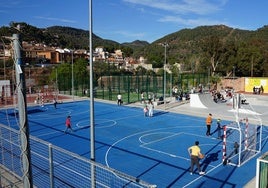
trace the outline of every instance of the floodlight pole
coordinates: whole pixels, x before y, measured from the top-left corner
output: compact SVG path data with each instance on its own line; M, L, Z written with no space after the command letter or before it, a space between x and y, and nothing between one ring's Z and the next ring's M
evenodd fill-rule
M5 56L5 44L2 38L1 39L3 46L3 52L4 50L3 54L3 58L4 70L4 80L6 80L6 69Z
M58 100L58 96L59 92L58 87L58 75L57 66L56 68L56 100Z
M164 109L166 109L166 71L167 57L167 48L168 44L166 42L164 43L160 43L163 47L164 45L165 50L164 65L164 85L163 92L164 94L163 93L164 97L163 95L164 105Z
M71 55L72 67L72 99L74 102L74 67L73 62L74 64L73 59L73 50L71 50L72 55L71 53L72 57Z
M94 119L94 104L93 79L93 60L92 41L92 0L89 0L89 39L90 57L89 56L90 63L89 61L90 65L90 144L90 155L92 163L95 162L95 130ZM93 163L91 166L91 186L92 188L96 187L95 172L95 166Z
M232 81L233 87L233 94L235 90L234 91L234 86L235 72L235 66L233 66L233 77Z
M16 71L16 80L17 90L18 102L19 118L20 130L22 157L23 174L22 179L23 177L23 187L26 188L32 188L33 186L32 178L31 159L30 147L29 134L29 130L27 114L26 88L25 78L24 73L24 65L22 61L21 52L21 43L20 39L19 34L13 34L12 41L13 39L14 49L14 55Z

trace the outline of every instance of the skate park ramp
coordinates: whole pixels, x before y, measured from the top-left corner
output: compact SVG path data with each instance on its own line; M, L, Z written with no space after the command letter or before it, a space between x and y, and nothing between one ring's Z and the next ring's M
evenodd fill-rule
M190 94L190 106L192 110L190 111L194 111L194 107L198 113L201 113L204 109L206 113L212 113L221 118L231 117L231 119L234 119L234 115L235 113L244 114L244 116L252 116L260 118L261 115L263 119L267 114L267 107L268 101L266 101L250 97L247 97L247 104L243 105L241 105L239 109L233 109L233 100L228 98L226 102L217 102L219 103L214 102L211 94L209 93L197 93L195 94Z
M218 106L216 105L223 105L221 104L227 105L228 101L224 103L216 103L214 102L212 97L210 93L197 93L195 94L190 94L190 105L191 107L202 108L214 108Z

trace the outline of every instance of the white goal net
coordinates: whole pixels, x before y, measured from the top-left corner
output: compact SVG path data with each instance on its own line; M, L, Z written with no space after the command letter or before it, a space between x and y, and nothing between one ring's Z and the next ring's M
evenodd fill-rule
M233 122L228 125L224 126L223 147L223 163L238 166L242 165L255 156L261 151L261 144L262 126L262 122L260 116L260 114L256 113L250 104L240 105L241 97L238 93L234 99L234 113L236 121Z

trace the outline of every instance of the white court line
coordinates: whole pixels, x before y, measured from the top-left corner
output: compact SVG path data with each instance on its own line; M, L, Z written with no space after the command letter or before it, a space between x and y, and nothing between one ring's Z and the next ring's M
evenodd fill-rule
M184 188L191 185L193 183L197 181L202 178L202 177L207 175L209 173L213 171L217 168L223 164L221 162L220 164L216 166L210 170L205 173L205 175L201 175L197 178L196 178L192 181L182 187Z
M103 119L95 119L95 124L96 125L98 125L97 121L101 121L100 123L99 124L105 123L109 122L113 122L109 125L103 126L97 126L94 128L105 128L114 126L118 123L117 122L113 120ZM90 127L90 124L89 120L82 120L84 121L80 121L75 124L75 126L79 129L86 127ZM85 125L79 125L85 122L89 124ZM106 121L102 121L100 120L104 120Z
M150 151L152 151L166 155L171 156L169 157L177 158L185 160L190 161L190 159L183 157L178 156L173 154L168 153L161 150L159 150L153 149L142 145L139 147L141 147Z
M179 132L181 133L174 134L174 132L153 132L155 133L146 134L139 137L139 140L143 145L150 144L161 141L162 140L163 140L179 135L184 133ZM172 135L165 137L160 138L162 139L157 139L151 142L149 142L147 143L142 141L143 136L144 137L148 137L146 136L157 134L162 134L160 133L164 134L163 133L167 134L171 134Z
M116 146L116 145L124 140L132 137L135 136L142 134L148 133L154 131L169 129L170 129L173 127L168 127L170 128L161 128L152 130L148 130L144 131L131 134L120 139L113 143L107 150L105 156L105 160L106 166L110 167L108 160L108 156L111 149ZM174 128L175 128L174 126L173 129Z
M106 166L110 167L108 160L108 157L109 153L113 147L117 146L116 145L124 140L132 137L135 136L142 134L158 131L162 130L173 129L183 128L188 127L186 128L192 127L190 126L181 126L179 127L177 126L175 127L161 128L157 129L144 131L135 133L124 137L118 140L111 145L107 150L105 156L105 160ZM201 135L193 134L189 134L192 135L200 136ZM174 154L168 154L173 157L174 157ZM180 158L180 157L175 155L175 157ZM196 127L196 126L192 126L193 127L197 128Z
M157 139L153 141L149 142L145 143L147 142L142 141L142 138L150 135L156 134L167 133L171 133L169 132L156 132L154 133L146 134L139 137L139 140L142 144L139 146L141 147L148 150L163 154L167 155L171 157L182 159L188 161L190 161L190 159L166 152L148 147L145 146L148 145L167 139L168 139L172 137L177 136L183 134L190 135L187 133L182 132L175 134L173 134L169 136L163 137L161 139ZM213 146L216 144L203 144L200 146L209 145L213 145ZM212 165L209 164L208 166L212 167L212 168L216 166ZM222 148L222 145L220 145L218 146Z
M196 128L197 126L174 126L175 127L161 128L152 130L148 130L144 131L131 134L120 139L113 143L107 150L105 156L105 162L108 167L109 167L108 159L108 155L111 149L116 145L124 140L137 135L153 132L161 130L176 129L184 128L188 128L192 127ZM192 134L190 135L194 135L196 134ZM195 136L199 136L201 135L197 135ZM198 126L198 127L202 127L200 126ZM124 119L123 117L122 119Z
M32 115L30 114L27 116L31 117L31 120L37 120L35 119L39 120L40 118L45 119L51 119L55 118L64 117L71 114L72 112L72 110L59 111L59 110L53 114L53 111L49 111L49 113L45 111L39 114ZM62 114L59 114L60 113Z

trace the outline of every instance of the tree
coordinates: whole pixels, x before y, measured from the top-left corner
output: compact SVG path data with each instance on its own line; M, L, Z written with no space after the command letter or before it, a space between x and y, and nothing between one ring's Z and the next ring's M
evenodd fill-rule
M211 36L209 37L208 37L204 40L201 43L202 48L205 58L209 60L209 65L207 65L211 68L212 72L212 76L214 75L217 67L221 59L221 55L223 50L223 42L221 42L219 37L215 36Z
M239 60L236 62L236 69L238 72L239 76L262 76L263 70L263 60L259 47L255 45L257 44L246 43L242 43L239 48L237 54L237 58L235 59Z

